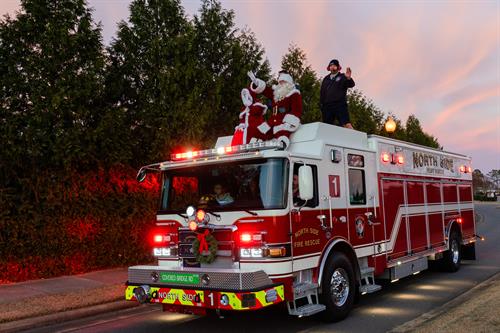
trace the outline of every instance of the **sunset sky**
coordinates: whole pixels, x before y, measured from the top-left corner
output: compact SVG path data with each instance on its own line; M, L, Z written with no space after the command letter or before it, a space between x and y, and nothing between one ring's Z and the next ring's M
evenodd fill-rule
M224 8L235 10L236 25L241 28L247 26L254 32L264 48L275 73L280 69L280 62L290 43L294 43L306 52L310 64L320 77L326 74L325 68L330 59L338 58L344 67L351 66L357 87L385 112L391 111L404 121L412 112L420 119L425 130L437 137L446 150L468 155L473 158L473 166L485 172L500 168L500 0L479 1L322 1L318 0L258 1L221 1ZM109 44L115 34L117 21L128 18L128 0L88 0L95 11L94 20L101 21L105 43ZM0 0L0 12L13 14L20 4L18 0ZM200 5L200 1L181 1L189 17L195 15Z

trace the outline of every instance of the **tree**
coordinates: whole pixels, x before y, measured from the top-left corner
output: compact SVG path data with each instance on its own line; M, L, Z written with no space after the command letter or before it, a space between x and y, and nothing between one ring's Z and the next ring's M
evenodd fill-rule
M136 0L131 3L129 22L121 21L118 27L118 33L108 50L109 56L109 64L107 69L106 86L107 99L110 106L123 113L128 132L123 141L131 151L131 164L135 166L161 159L166 159L167 152L173 147L176 140L184 142L200 135L200 127L197 118L201 114L194 106L198 90L189 88L197 73L196 65L191 46L193 32L185 16L179 1L175 0L158 1L154 0Z
M117 37L109 48L110 64L108 68L107 91L111 104L125 113L130 129L128 138L132 143L132 164L137 165L164 159L167 154L182 147L205 147L212 144L218 136L231 134L238 118L241 102L238 92L248 84L247 71L252 69L264 76L268 75L269 65L262 59L264 52L250 31L239 32L234 26L234 13L223 9L217 1L203 1L199 14L192 21L188 21L178 0L137 0L131 3L129 23L120 22Z
M374 105L374 103L365 96L358 90L353 90L348 92L348 103L351 122L356 130L362 131L368 134L379 134L382 122L384 116L382 111Z
M218 1L204 0L198 14L194 18L193 22L194 28L194 44L195 56L199 61L199 67L198 84L201 88L203 98L199 100L200 106L207 116L204 139L206 144L214 142L218 136L232 134L234 127L238 122L238 117L242 104L239 92L243 88L248 86L249 80L246 73L251 70L263 79L269 78L270 72L269 62L264 59L264 49L257 41L254 34L248 29L241 31L236 29L234 21L234 12L230 10L225 10Z
M495 190L498 190L500 187L500 170L498 169L492 169L487 175L488 177L494 185L495 186Z
M21 9L14 19L6 15L0 23L0 125L0 136L5 144L0 153L2 181L27 178L31 178L43 170L57 170L71 168L91 168L103 157L96 154L94 134L105 114L100 110L102 81L104 61L102 54L101 29L93 23L90 10L86 6L84 0L66 0L48 1L22 0Z
M412 114L408 118L406 122L406 141L434 148L441 148L436 138L424 132L421 126L420 122L416 117L416 116Z
M472 174L472 178L474 193L484 193L488 188L488 182L485 176L479 169L475 169Z
M294 44L291 44L288 49L287 53L282 57L281 68L289 73L294 79L301 93L303 104L303 108L302 123L307 123L317 121L321 121L321 113L319 107L319 103L320 83L315 72L307 62L307 58L305 52Z

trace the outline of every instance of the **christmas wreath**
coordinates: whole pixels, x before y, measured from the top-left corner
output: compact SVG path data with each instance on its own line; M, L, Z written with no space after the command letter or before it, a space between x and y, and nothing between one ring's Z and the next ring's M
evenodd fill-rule
M196 256L196 260L200 263L205 263L210 264L215 260L217 251L218 245L217 241L214 236L210 234L208 229L203 232L204 233L199 233L196 238L192 244L192 249Z

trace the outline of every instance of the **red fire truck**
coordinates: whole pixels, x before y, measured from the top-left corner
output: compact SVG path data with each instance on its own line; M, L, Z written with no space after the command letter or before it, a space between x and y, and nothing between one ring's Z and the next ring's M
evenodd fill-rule
M200 314L208 312L256 310L284 302L291 316L306 316L318 313L326 320L336 321L346 317L358 295L379 291L378 279L385 279L393 282L427 269L430 262L452 273L460 268L461 258L474 259L476 238L471 176L471 160L466 156L321 123L312 123L301 126L291 137L291 142L285 151L280 142L268 141L230 147L231 137L220 137L213 149L172 154L171 160L142 167L138 174L138 181L144 180L149 172L160 172L162 180L161 195L157 219L157 228L151 236L158 263L153 266L135 266L129 268L125 299L144 303L161 304L166 311Z

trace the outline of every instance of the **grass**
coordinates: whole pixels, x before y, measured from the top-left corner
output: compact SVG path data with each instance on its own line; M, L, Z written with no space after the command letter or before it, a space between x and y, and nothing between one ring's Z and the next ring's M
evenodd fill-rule
M474 332L500 332L500 279L498 279L486 288L472 295L472 297L461 304L451 309L445 313L424 323L411 331L412 332L465 332L469 333Z
M65 311L92 306L124 299L124 288L123 284L119 284L64 294L54 295L38 296L31 299L24 299L19 302L15 302L0 304L0 323L13 321Z

